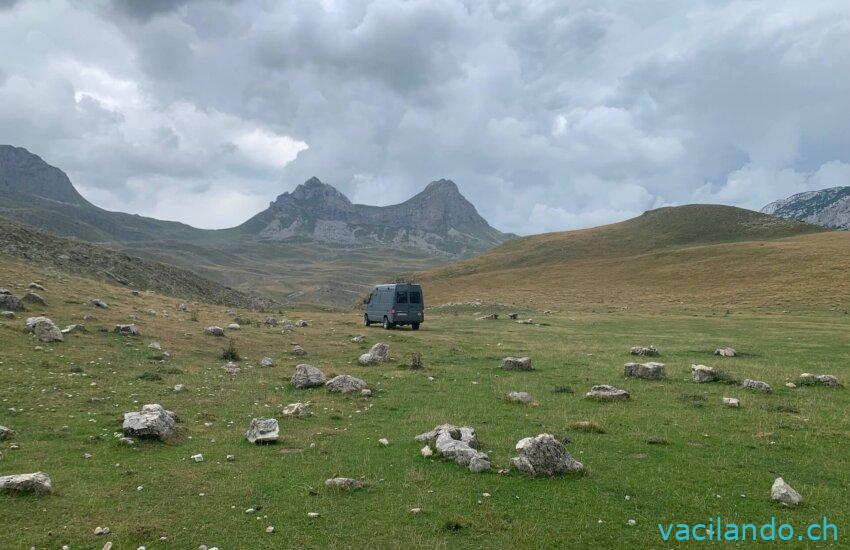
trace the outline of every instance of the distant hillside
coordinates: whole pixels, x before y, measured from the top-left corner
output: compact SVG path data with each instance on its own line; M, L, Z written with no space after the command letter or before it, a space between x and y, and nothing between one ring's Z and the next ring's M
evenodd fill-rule
M763 213L785 218L800 220L827 227L845 230L850 230L850 186L844 186L796 194L769 204L762 209Z
M647 306L676 303L728 306L744 305L777 306L790 303L820 304L850 301L850 278L845 276L850 266L850 234L827 231L820 227L727 206L693 205L653 210L631 220L591 229L547 234L512 240L475 258L415 275L428 289L431 303L472 300L495 301L543 307Z
M226 285L246 291L255 289L279 300L346 306L352 304L367 286L391 278L395 273L431 267L475 254L514 237L492 228L449 180L432 181L423 191L401 204L383 207L353 204L337 190L313 177L290 193L283 193L267 209L236 228L220 230L201 230L179 223L102 210L83 199L63 172L22 148L0 144L0 215L50 232L123 249L133 254L182 267Z
M264 307L271 304L268 300L250 296L199 276L189 271L164 264L134 257L121 252L86 243L73 239L59 237L16 222L0 219L0 265L3 257L22 259L39 266L48 266L70 274L121 285L134 289L149 290L172 296L237 307Z

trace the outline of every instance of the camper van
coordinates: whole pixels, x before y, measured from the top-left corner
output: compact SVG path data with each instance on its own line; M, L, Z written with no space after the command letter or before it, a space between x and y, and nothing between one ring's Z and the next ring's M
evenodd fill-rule
M391 329L398 325L410 325L413 330L418 330L424 319L424 301L421 287L416 284L396 283L375 286L365 301L364 323L367 327L373 323L381 323L385 329Z

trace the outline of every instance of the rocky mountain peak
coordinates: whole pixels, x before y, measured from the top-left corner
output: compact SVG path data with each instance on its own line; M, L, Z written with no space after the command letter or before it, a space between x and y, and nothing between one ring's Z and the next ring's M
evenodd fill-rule
M9 145L0 145L0 192L18 195L27 195L58 202L84 206L91 206L76 190L66 174L61 170L48 164L40 157L23 148Z
M761 212L778 217L794 219L832 228L850 230L850 186L844 186L812 191L802 192L766 205Z
M317 177L313 177L299 185L291 192L284 193L277 198L273 206L283 207L292 205L296 205L302 207L325 209L346 209L352 205L349 199L334 187L322 182Z

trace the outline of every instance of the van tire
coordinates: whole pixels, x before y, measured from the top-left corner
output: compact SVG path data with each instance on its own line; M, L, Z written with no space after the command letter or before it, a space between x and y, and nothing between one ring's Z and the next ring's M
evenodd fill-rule
M371 323L369 319L368 314L364 314L364 324L367 328L368 327L372 324Z
M394 328L394 324L389 322L389 319L385 316L383 319L383 326L385 330L390 330Z
M412 326L412 330L419 330L420 324L421 323L416 322L414 323L412 323L411 328Z

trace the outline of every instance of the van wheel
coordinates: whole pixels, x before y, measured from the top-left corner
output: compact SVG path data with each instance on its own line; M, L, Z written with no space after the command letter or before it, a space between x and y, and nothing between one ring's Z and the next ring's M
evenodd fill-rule
M369 314L364 314L364 325L367 327L369 327L371 323L370 322L368 315Z
M394 324L389 322L388 318L385 316L383 320L383 325L384 329L389 330L393 328L394 328Z
M420 324L421 323L412 323L412 330L419 330Z

